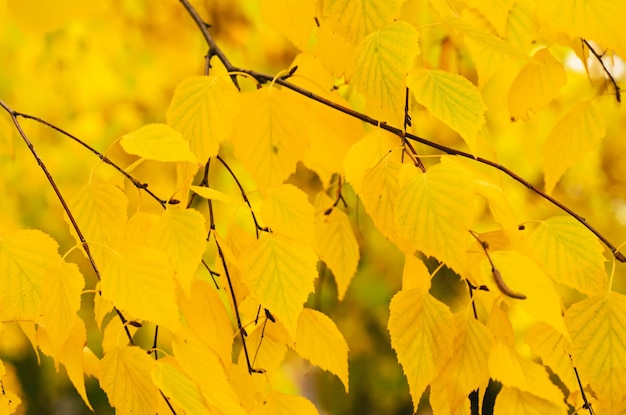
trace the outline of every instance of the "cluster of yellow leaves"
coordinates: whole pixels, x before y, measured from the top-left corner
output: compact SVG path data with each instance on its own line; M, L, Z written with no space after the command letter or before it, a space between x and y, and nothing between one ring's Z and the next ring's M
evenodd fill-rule
M93 176L68 202L71 217L65 217L76 242L97 268L95 318L102 337L103 356L96 356L86 344L88 331L78 314L86 281L79 268L59 255L57 242L40 230L0 232L0 321L21 321L37 348L65 366L70 380L90 409L83 376L97 377L110 402L122 414L151 414L169 411L192 414L317 414L312 401L272 388L289 348L312 364L337 376L349 392L348 344L330 316L306 306L322 260L335 277L338 301L345 297L360 260L359 244L350 218L339 203L347 181L379 231L406 256L401 289L391 300L388 327L392 346L405 373L415 410L427 388L433 414L469 413L469 393L477 389L484 395L490 378L503 384L495 403L495 413L564 413L581 405L574 366L583 385L593 392L596 407L615 414L626 410L626 348L626 297L612 290L600 242L575 219L558 215L518 230L519 213L513 210L500 177L449 155L420 170L404 140L377 127L370 128L272 81L258 86L239 76L240 89L220 66L206 76L189 76L177 85L163 123L152 123L122 135L118 145L137 160L127 170L146 164L176 170L163 211L156 211L144 200L132 200L117 176L107 181ZM410 11L418 1L349 0L264 0L261 15L300 50L287 80L341 106L358 108L383 122L400 127L412 114L463 140L473 155L498 152L489 139L490 124L510 123L499 132L515 132L514 123L530 122L558 100L568 81L563 51L579 36L588 37L624 56L623 9L608 2L581 5L560 1L545 7L532 1L431 1L426 7L436 29L422 28ZM587 92L576 94L548 130L543 148L545 191L552 194L562 176L607 135L606 121L594 98ZM465 280L471 295L460 312L430 293L432 276L420 258L434 257ZM139 325L157 325L167 333L158 345L168 356L157 360L125 337ZM468 54L478 79L454 64L443 44L435 47L429 44L440 35ZM320 185L314 188L298 185L296 171L300 163L318 175ZM219 176L213 162L201 186L194 180L204 165L219 156L227 159ZM219 187L230 173L240 187L245 204ZM571 287L585 297L566 308L563 303L562 286ZM0 396L1 409L11 412L19 400L11 391ZM18 21L29 13L17 2L8 2ZM191 202L192 193L210 201L209 212ZM513 330L514 316L522 316L529 330ZM493 103L488 88L499 88L503 99ZM213 206L233 212L227 221L213 211ZM518 337L522 332L533 355L522 350ZM125 327L119 318L104 319L114 310L130 322ZM552 381L546 367L559 377L561 389ZM64 21L64 8L51 21ZM253 368L266 373L265 377L249 373ZM522 293L525 299L511 298L510 292ZM532 34L540 28L539 45ZM233 341L240 335L247 347Z

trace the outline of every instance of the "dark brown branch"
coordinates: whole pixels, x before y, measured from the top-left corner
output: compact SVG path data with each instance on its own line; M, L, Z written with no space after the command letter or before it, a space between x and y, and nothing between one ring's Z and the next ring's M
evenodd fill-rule
M601 55L597 53L587 40L581 38L584 45L585 45L598 61L602 67L605 73L613 84L615 92L615 96L618 103L621 103L621 89L618 85L615 79L606 67Z

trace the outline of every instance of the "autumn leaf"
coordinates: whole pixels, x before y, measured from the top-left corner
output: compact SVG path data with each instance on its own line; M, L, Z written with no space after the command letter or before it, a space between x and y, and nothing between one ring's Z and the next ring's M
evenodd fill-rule
M251 413L253 415L291 415L295 414L310 415L319 415L319 413L313 404L306 398L299 396L292 396L277 392L278 391L272 391L263 401L263 403L255 408Z
M154 383L164 395L170 399L188 414L198 414L210 413L197 386L194 382L179 369L175 366L175 359L171 358L166 358L158 360L151 373L151 378Z
M346 36L351 39L357 42L367 35L381 28L392 21L399 11L402 1L398 0L387 1L365 0L354 1L346 0L330 0L324 2L324 7L323 11L327 22Z
M188 142L184 140L183 135L166 124L149 124L135 131L128 133L121 138L120 143L126 152L150 160L154 160L164 162L173 162L182 161L197 162L196 158L189 148Z
M529 415L558 414L567 414L567 407L563 404L558 404L515 388L504 386L501 390L496 398L494 413L504 413L514 415Z
M283 34L300 50L305 50L315 26L316 4L314 0L263 0L261 3L261 15L267 23Z
M262 218L265 223L272 231L287 237L295 239L314 248L316 244L315 243L313 208L305 192L290 184L284 184L274 188L268 189L260 213Z

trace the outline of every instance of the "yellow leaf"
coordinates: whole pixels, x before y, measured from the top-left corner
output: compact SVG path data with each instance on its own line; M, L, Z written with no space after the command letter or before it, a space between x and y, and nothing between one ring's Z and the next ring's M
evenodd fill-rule
M296 163L303 158L308 144L308 130L312 121L305 101L291 92L272 86L242 94L242 107L232 139L235 155L255 180L260 189L279 185L291 174L295 171Z
M572 38L581 37L599 42L603 48L613 49L623 56L626 52L626 35L624 25L626 18L626 10L621 2L612 0L577 1L569 0L556 0L543 4L536 4L536 12L539 18L555 29L565 32Z
M512 387L504 386L496 397L494 411L495 414L519 415L539 415L552 414L556 415L563 414L567 414L567 408L563 402L553 402Z
M277 371L284 360L287 352L287 344L291 344L292 340L284 327L279 321L273 322L266 320L266 323L261 323L248 335L247 340L249 357L253 368L263 370L269 373ZM242 349L239 357L238 364L247 367L247 364L244 351ZM257 304L254 311L259 309Z
M461 135L465 141L471 144L485 122L484 113L487 108L478 89L469 81L460 75L441 70L431 70L420 68L413 71L408 75L407 84L416 100L427 108L430 113Z
M315 0L263 0L261 3L261 15L264 21L284 35L300 50L305 50L315 26L316 8L316 4Z
M319 413L314 405L307 399L301 396L290 396L273 390L263 401L260 406L258 406L250 413L253 415L292 415L296 414L301 415L319 415Z
M417 258L412 254L406 254L402 277L402 290L419 289L427 293L431 286L431 276L423 261Z
M46 326L46 330L50 338L53 354L57 354L65 343L74 325L74 320L81 305L81 294L85 284L84 278L76 264L60 261L45 272L43 279L41 301L42 316Z
M127 213L128 199L122 190L115 185L102 183L89 182L69 201L69 207L86 241L96 243L88 246L98 266L102 268L104 264L112 255L111 250L99 245L103 245L110 248L117 248L124 235L124 229L127 222ZM66 221L70 226L70 231L74 236L77 243L81 243L67 217L65 217Z
M305 244L315 247L315 238L313 208L309 201L306 193L291 184L284 184L267 190L260 213L262 218L266 225L274 232L290 238L296 239Z
M392 122L399 121L395 118L401 119L405 102L406 75L413 66L413 62L419 51L418 39L420 35L413 26L403 21L399 21L390 24L370 34L362 40L355 50L353 82L361 93L365 95L369 107L375 110L377 114L383 114L391 118Z
M513 387L546 400L552 403L560 404L564 405L564 397L562 391L550 381L548 373L544 367L520 356L515 350L499 341L497 341L493 346L489 355L488 364L489 372L492 378L501 382L504 386Z
M160 251L153 248L141 247L133 251L125 251L116 253L108 266L102 274L101 287L103 297L111 301L117 308L128 312L138 319L147 320L168 327L175 327L178 320L178 307L175 301L175 286L172 268L164 254Z
M321 60L326 68L327 68L338 78L345 75L350 65L353 50L354 46L342 35L334 30L331 25L323 25L316 31L316 37L317 41L312 51L313 55Z
M626 295L614 292L594 296L573 304L565 313L565 319L571 334L572 344L572 359L584 383L589 383L596 393L600 402L605 402L607 407L614 409L622 404L623 393L626 388L626 352Z
M191 150L199 161L204 162L218 153L220 143L228 139L233 129L235 116L239 113L240 103L239 93L229 78L221 76L194 76L184 80L177 86L166 114L166 118L169 125L181 132L190 145Z
M399 361L407 378L414 407L416 411L423 392L452 353L450 346L453 342L454 330L452 315L448 307L421 289L399 291L391 300L388 327L390 333L392 346L396 352Z
M541 222L530 236L530 245L533 254L548 275L552 277L555 281L576 289L582 293L592 295L605 290L608 286L608 279L604 264L603 247L595 236L572 217L568 216L557 216Z
M457 165L444 159L441 163L430 168L424 173L412 164L404 164L400 172L395 211L395 223L399 234L406 242L409 252L417 249L444 262L457 272L463 273L469 234L468 230L474 217L472 185L469 172Z
M175 162L182 161L197 162L196 158L189 148L189 143L183 138L182 134L166 124L149 124L123 136L120 143L126 152L150 160L154 160L164 162Z
M313 364L338 376L342 382L347 393L349 391L348 372L348 346L343 336L333 321L326 315L318 311L306 308L301 313L298 323L298 327L295 344L295 351L302 357L308 360Z
M516 251L498 251L489 253L493 262L505 284L514 292L523 294L527 297L523 300L506 298L520 307L533 317L548 324L564 335L568 337L561 311L561 299L550 279L534 261ZM482 272L487 278L490 289L494 292L498 292L499 288L494 285L491 267L486 259L482 263Z
M381 28L387 24L392 22L399 12L403 1L401 0L380 1L374 0L328 0L324 2L324 15L326 18L325 22L330 23L338 31L357 42L367 35Z
M233 203L233 199L228 195L224 193L214 189L202 186L191 186L190 189L201 197L208 200L218 201L226 203Z
M4 392L0 394L0 413L4 415L10 415L16 412L20 406L22 402L18 395L14 391L10 389L6 377L6 369L1 359L0 362L0 381L3 387Z
M115 318L111 318L105 328L103 334L102 345L102 349L105 354L119 346L129 345L129 340L125 331L126 328L132 337L137 332L137 328L128 324L124 325L119 318Z
M555 59L548 49L544 48L535 53L532 59L520 72L513 82L508 95L509 110L512 118L525 120L529 120L529 112L537 112L547 105L558 96L560 90L566 82L566 74L563 65Z
M599 145L601 138L606 134L606 129L604 115L598 111L591 101L580 102L565 115L553 129L543 147L543 153L546 193L550 194L563 173Z
M163 399L159 396L157 387L153 384L149 376L156 364L144 350L134 346L126 346L122 347L116 347L107 352L100 362L100 386L106 393L110 403L120 413L138 415L155 415L157 399Z
M532 2L528 1L521 2L519 1L514 4L509 14L506 37L507 42L518 47L524 52L528 52L536 47L536 35L539 31L539 24L537 20L536 13L529 7Z
M192 287L190 299L184 298L179 299L180 306L181 310L190 329L198 339L211 348L220 358L226 367L231 363L232 359L233 331L227 311L215 288L210 283L203 281L195 281Z
M256 299L285 325L291 337L295 339L298 318L309 294L314 288L313 282L317 276L317 257L311 248L286 238L273 234L264 234L240 258L240 267L243 279Z
M336 282L339 301L343 299L353 277L357 270L360 255L359 248L350 220L344 212L336 208L326 215L326 210L332 205L333 201L323 193L319 193L316 199L316 213L315 228L317 244L317 251L321 260L325 263L332 272Z
M207 234L204 216L194 209L180 209L169 206L151 228L148 239L149 245L166 254L176 273L175 277L187 295L189 295L195 272L199 265L206 248L206 242Z
M528 332L525 338L526 343L530 346L532 352L541 358L544 365L549 367L561 380L571 392L575 391L578 386L576 382L575 374L572 362L569 355L570 343L563 335L551 327L544 323L538 323L532 328Z
M471 7L475 8L485 15L490 22L498 32L498 34L502 36L505 34L508 14L516 0L489 0L485 1L479 0L466 0L466 3Z
M20 230L0 234L0 314L3 321L18 320L27 320L34 321L40 318L41 310L41 292L45 272L59 260L57 243L48 235L36 230Z
M170 399L176 405L183 409L187 415L201 415L210 413L196 384L180 370L175 365L175 359L167 357L156 362L155 366L151 373L151 378L154 383L164 395Z
M173 351L178 363L183 370L198 386L203 396L209 404L220 410L225 414L232 415L245 415L246 413L240 404L238 398L229 382L217 355L209 348L190 338L186 339L175 336L172 341L172 345Z

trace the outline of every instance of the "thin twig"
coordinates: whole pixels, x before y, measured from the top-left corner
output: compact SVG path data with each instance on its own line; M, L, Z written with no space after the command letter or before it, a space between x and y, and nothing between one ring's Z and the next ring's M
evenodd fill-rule
M594 415L594 412L590 402L588 400L585 393L579 374L577 369L574 365L573 367L578 384L581 392L581 396L582 398L584 403L583 408L588 410L590 415ZM571 355L570 354L570 359L573 363Z
M601 65L604 71L612 83L614 87L615 92L615 96L618 103L621 103L621 90L612 74L608 70L602 58L602 55L598 54L588 41L581 37L583 43L595 57Z

